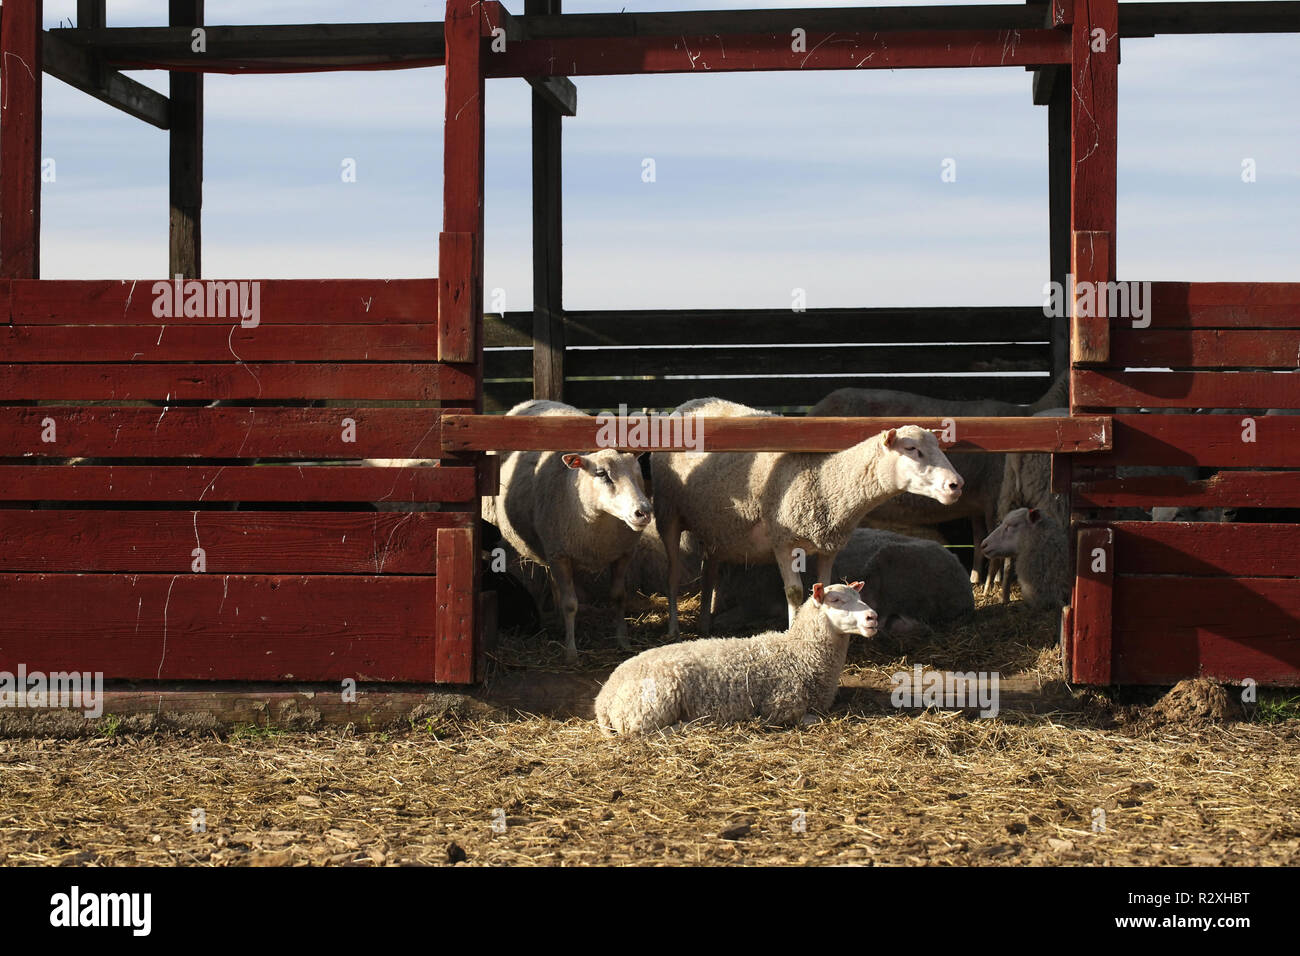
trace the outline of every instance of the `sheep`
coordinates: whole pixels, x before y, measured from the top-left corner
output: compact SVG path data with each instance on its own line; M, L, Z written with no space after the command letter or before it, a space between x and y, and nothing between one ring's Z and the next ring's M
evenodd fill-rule
M1029 406L989 399L968 401L946 400L897 390L845 388L832 392L809 410L808 416L893 417L1000 417L1030 415L1061 405L1068 397L1068 378L1061 374L1041 398ZM945 508L913 495L905 495L883 505L871 514L871 519L906 525L927 526L962 518L970 518L973 541L981 540L998 521L997 503L1004 470L1004 455L993 453L954 453L950 458L952 465L967 480L961 502L953 508ZM975 550L969 582L977 583L982 579L982 556Z
M1065 495L1052 491L1051 473L1052 469L1051 454L1031 452L1010 452L1005 455L1004 472L999 491L997 513L998 522L1004 519L1011 511L1021 507L1045 510L1064 528L1069 524L1069 504ZM1011 580L1010 559L1004 559L1001 575L1001 601L1007 603ZM1033 417L1068 417L1069 409L1062 407L1036 411ZM993 577L991 573L985 584L986 595Z
M834 562L833 575L837 580L864 579L863 598L877 613L882 631L896 638L923 633L930 627L944 624L974 611L974 600L967 574L960 560L942 544L886 531L861 528L854 532Z
M1065 527L1043 509L1021 507L1010 512L990 535L984 539L980 546L986 557L1015 557L1023 598L1030 606L1038 608L1059 608L1069 602L1072 587L1067 533Z
M876 634L876 613L860 597L861 581L850 585L814 586L812 596L802 604L787 632L770 632L750 638L707 639L661 646L637 655L616 668L595 699L595 713L600 728L605 735L648 733L688 721L707 719L720 723L759 718L771 725L791 725L807 721L808 710L825 711L835 698L852 633L870 638Z
M575 567L594 571L608 566L611 570L610 594L619 613L616 637L621 648L627 646L625 570L641 534L651 521L651 506L636 456L609 448L590 453L513 452L501 463L499 494L483 498L483 518L497 526L505 540L525 559L546 566L550 572L555 604L565 623L565 660L571 664L577 661L575 630L577 603L574 579ZM579 409L557 402L532 399L514 407L506 414L524 416L582 415Z
M702 556L700 632L707 636L719 565L775 561L781 570L790 622L804 599L801 557L817 556L817 581L827 585L835 557L867 513L889 498L908 490L950 504L961 498L963 480L949 463L932 433L915 425L886 430L846 450L834 454L759 452L687 454L658 451L651 456L656 518L668 560L669 636L678 636L677 594L681 573L679 543L681 532L693 531ZM769 414L733 402L712 398L695 400L677 408L674 415L709 417L755 417Z

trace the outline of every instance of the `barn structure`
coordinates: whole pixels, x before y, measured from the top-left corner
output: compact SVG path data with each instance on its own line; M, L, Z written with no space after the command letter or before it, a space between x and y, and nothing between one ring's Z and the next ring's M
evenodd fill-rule
M961 67L1031 71L1033 102L1048 107L1052 279L1104 284L1116 277L1117 86L1121 41L1163 33L1300 32L1300 2L1118 3L1114 0L1059 0L1001 5L562 15L558 0L527 0L521 16L492 0L448 0L445 23L203 27L203 0L170 0L170 27L106 28L104 0L80 0L76 28L43 30L41 0L7 0L0 15L0 316L0 671L100 671L113 680L472 683L480 677L490 601L479 585L478 496L496 487L491 450L595 448L594 418L507 419L495 413L530 395L561 398L584 408L664 408L702 394L785 408L806 406L863 372L987 373L933 380L933 394L1031 401L1047 380L993 375L993 371L1070 372L1070 418L957 419L958 450L1052 452L1055 488L1071 491L1077 579L1062 621L1062 651L1076 683L1169 683L1190 675L1300 685L1300 558L1291 524L1156 524L1115 519L1121 507L1163 505L1300 507L1300 418L1255 413L1300 408L1295 372L1300 344L1300 283L1155 282L1147 325L1072 300L1069 321L1053 322L1038 309L811 309L799 321L823 338L864 344L814 356L791 347L788 310L570 313L561 301L560 120L577 109L573 77L614 74ZM446 68L444 217L435 279L201 280L202 74L437 67ZM60 281L39 278L41 88L45 72L170 133L170 263L164 279ZM534 310L486 317L483 302L484 100L487 79L524 78L533 86ZM841 450L897 420L791 418L706 422L709 450ZM1175 464L1211 469L1206 480L1116 476L1117 466ZM724 371L803 373L810 358L838 378L765 380L722 377ZM170 70L167 98L121 74L121 68ZM436 467L367 468L365 458L437 459ZM1210 408L1219 414L1167 415L1152 411Z

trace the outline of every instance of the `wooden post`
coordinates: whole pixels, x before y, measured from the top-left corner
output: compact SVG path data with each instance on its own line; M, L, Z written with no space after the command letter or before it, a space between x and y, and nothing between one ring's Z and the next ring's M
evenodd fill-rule
M169 256L169 277L201 278L201 219L203 164L203 77L202 73L173 71L169 73L170 89L169 169L170 191ZM169 22L171 26L194 27L202 26L204 18L204 0L169 0Z
M1113 658L1112 641L1112 611L1115 568L1114 531L1108 527L1088 527L1077 533L1076 577L1072 603L1072 621L1075 631L1071 642L1072 660L1070 678L1074 682L1093 685L1105 685L1111 682Z
M444 213L439 255L439 356L472 364L475 377L475 412L483 408L483 208L484 186L484 18L478 0L448 0L445 17L446 77L444 149ZM481 592L478 520L461 535L440 539L436 571L440 598L435 673L439 683L471 683L480 676L477 669L483 638L478 597ZM469 457L475 462L480 486L486 481L484 457L477 453ZM469 507L477 519L480 505L476 499Z
M532 95L533 279L533 342L534 398L562 401L564 397L564 369L565 339L562 300L562 115L548 98L535 90ZM560 0L526 0L525 12L529 15L560 14Z
M1064 289L1070 269L1071 252L1070 229L1071 207L1071 130L1070 85L1067 75L1059 75L1054 83L1048 102L1048 138L1050 279ZM1068 371L1070 355L1069 313L1062 319L1053 319L1051 330L1052 377Z
M77 13L76 28L81 29L102 29L106 27L106 8L107 0L77 0ZM94 57L94 78L97 85L103 85L104 70L98 57Z
M4 103L0 110L0 278L39 278L41 158L42 37L43 0L5 4L0 22L0 88Z

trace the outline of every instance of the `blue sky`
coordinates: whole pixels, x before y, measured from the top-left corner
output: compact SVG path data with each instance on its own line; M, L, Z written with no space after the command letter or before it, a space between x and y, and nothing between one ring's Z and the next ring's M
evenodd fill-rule
M1039 305L1047 269L1046 109L1031 104L1030 76L1022 69L579 78L579 116L565 120L565 302L569 308L787 307L794 288L806 289L808 306ZM208 76L203 269L208 277L408 277L434 274L441 215L442 69L248 77ZM1119 277L1148 280L1300 281L1300 114L1300 36L1170 37L1124 41L1120 72ZM43 189L43 275L50 278L151 277L165 274L167 249L166 135L46 76L43 155L56 163L57 179ZM506 309L531 305L529 91L521 79L488 82L486 286L504 291ZM396 21L442 18L442 3L392 0L355 4L325 0L207 0L209 23ZM852 5L831 0L567 2L567 12ZM165 23L165 0L109 0L110 26ZM75 18L75 0L45 0L47 27ZM357 183L343 183L339 172L346 157L357 163ZM135 78L166 91L166 74L141 71ZM641 182L642 159L656 160L657 182ZM1240 180L1244 158L1256 160L1257 182ZM941 182L941 163L956 160L957 181Z

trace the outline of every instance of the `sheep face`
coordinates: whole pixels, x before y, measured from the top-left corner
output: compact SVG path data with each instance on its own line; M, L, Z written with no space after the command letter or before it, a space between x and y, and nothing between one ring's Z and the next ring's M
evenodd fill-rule
M984 539L980 546L983 554L988 558L1007 557L1014 557L1019 554L1028 530L1042 520L1042 513L1037 509L1022 508L1009 512L998 527Z
M884 447L893 458L895 486L903 491L931 498L945 504L953 504L960 498L964 480L954 469L941 449L937 438L933 433L918 426L909 425L884 432Z
M651 521L652 507L646 492L640 465L636 455L609 449L604 449L590 454L568 454L561 456L565 466L577 473L582 500L589 510L607 513L623 521L634 531L643 531Z
M877 613L863 601L859 592L863 587L863 581L850 584L837 584L824 587L819 583L814 585L812 599L836 630L844 634L857 634L864 637L876 636L878 623Z

